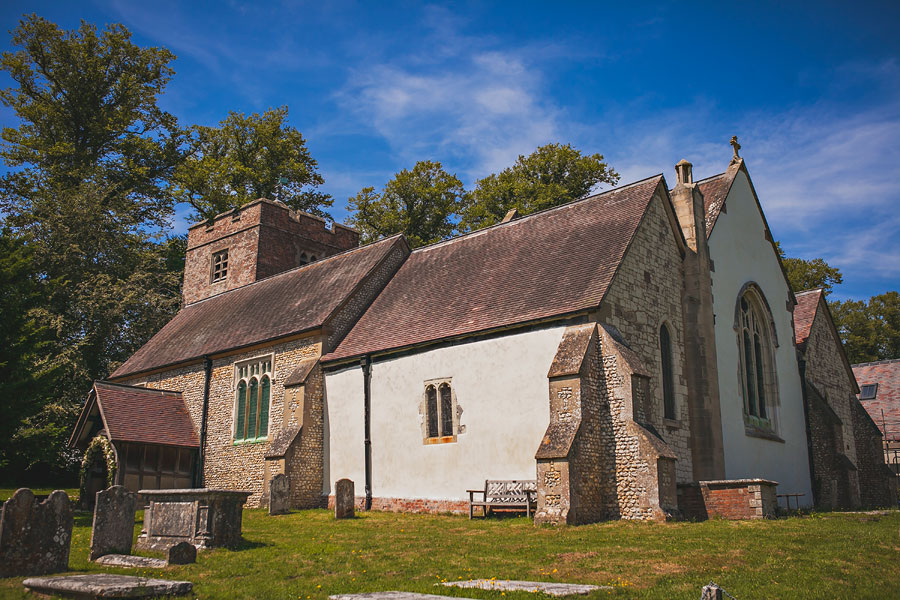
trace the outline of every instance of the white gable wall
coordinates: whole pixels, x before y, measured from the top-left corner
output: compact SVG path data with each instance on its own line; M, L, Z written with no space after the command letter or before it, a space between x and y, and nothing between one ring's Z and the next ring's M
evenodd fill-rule
M800 503L812 503L801 385L793 340L792 313L787 310L788 288L771 244L765 237L765 226L756 204L747 176L740 170L725 202L725 210L719 216L709 240L709 247L715 270L712 274L716 339L726 478L765 478L779 482L778 493L806 493ZM771 309L778 340L775 356L780 405L775 409L776 433L785 443L751 436L745 432L742 400L739 381L739 360L737 336L733 326L736 302L743 287L747 282L754 282L762 289Z
M536 479L535 454L549 421L548 371L566 327L552 326L547 328L425 350L389 359L376 360L372 365L371 394L371 421L373 497L467 501L466 489L482 489L485 479ZM344 477L354 480L357 497L364 494L363 380L360 366L325 374L328 421L326 427L326 472L329 483ZM420 409L427 379L452 378L452 387L462 414L459 422L466 429L454 443L424 444Z

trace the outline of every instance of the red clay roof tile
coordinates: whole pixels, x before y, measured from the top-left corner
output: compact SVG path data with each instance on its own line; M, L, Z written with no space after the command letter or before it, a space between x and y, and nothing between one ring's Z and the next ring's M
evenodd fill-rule
M398 235L367 246L338 254L186 306L154 336L110 376L116 378L175 364L208 355L315 329L321 326L365 277L374 270L396 243L404 243Z
M338 360L563 315L598 306L607 289L656 189L665 181L660 175L556 208L517 219L447 241L415 250L337 348L322 360Z
M887 440L894 442L900 441L900 359L853 365L853 370L861 389L865 385L877 384L876 397L870 400L861 400L861 403Z
M802 348L805 344L809 336L812 325L816 315L823 290L820 289L799 292L795 295L797 302L793 315L796 344Z
M180 392L166 391L140 387L127 386L97 381L94 385L94 391L107 429L108 437L114 441L120 441L199 448L199 439Z

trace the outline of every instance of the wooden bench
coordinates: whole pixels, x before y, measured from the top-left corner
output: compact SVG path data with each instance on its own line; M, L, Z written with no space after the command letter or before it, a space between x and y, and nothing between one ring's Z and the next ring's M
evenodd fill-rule
M474 490L467 490L469 497L469 519L473 519L475 507L482 507L483 517L487 517L493 508L525 510L529 518L536 504L537 484L536 480L486 480L484 489ZM477 493L483 495L479 501L474 498Z

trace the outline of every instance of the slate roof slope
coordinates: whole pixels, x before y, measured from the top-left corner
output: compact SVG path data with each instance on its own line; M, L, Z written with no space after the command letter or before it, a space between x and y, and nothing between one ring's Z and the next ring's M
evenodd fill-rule
M601 301L657 187L664 185L664 178L660 175L617 189L413 251L405 263L340 344L322 360L333 361L558 316L596 307Z
M860 387L877 383L876 397L871 400L861 400L861 403L887 440L894 442L900 441L900 359L889 360L853 365L853 370Z
M809 336L823 290L820 289L797 292L795 295L797 302L793 313L795 337L797 345L802 348L805 344Z
M271 340L321 327L351 293L383 260L395 244L406 244L399 235L378 242L329 257L220 294L184 307L164 327L111 375L115 378L176 364L208 355Z
M117 441L199 448L199 439L180 392L121 385L96 380L92 392L93 397L98 405L108 437L113 441ZM69 444L76 440L94 404L88 399Z
M732 186L736 175L743 163L743 158L736 161L732 161L727 170L723 173L698 181L697 185L704 198L704 202L706 218L705 222L707 238L711 235L713 228L724 205L725 200Z

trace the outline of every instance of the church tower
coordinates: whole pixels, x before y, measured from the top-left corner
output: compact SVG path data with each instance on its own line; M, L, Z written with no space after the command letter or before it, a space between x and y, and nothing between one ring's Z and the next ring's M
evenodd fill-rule
M183 290L184 305L188 305L218 294L359 246L359 233L353 229L336 223L328 230L324 219L305 213L293 211L281 202L260 199L195 225L189 229Z

